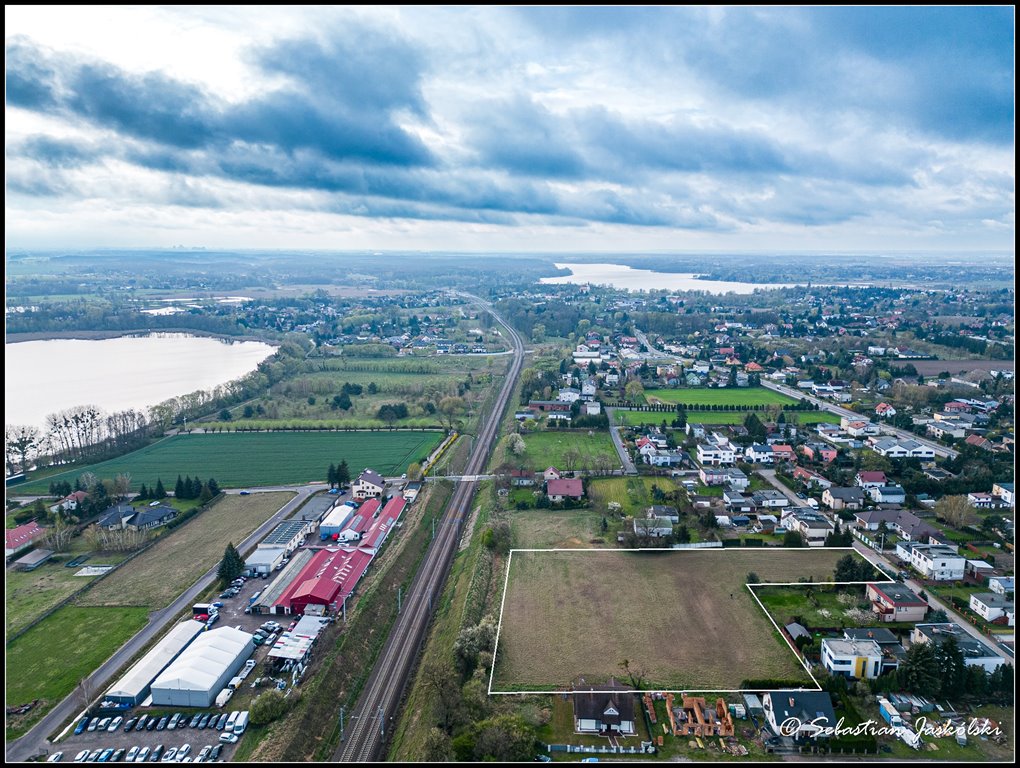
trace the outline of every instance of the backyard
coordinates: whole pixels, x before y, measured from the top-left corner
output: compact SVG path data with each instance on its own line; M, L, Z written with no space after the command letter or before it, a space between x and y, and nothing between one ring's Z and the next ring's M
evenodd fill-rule
M526 450L522 456L510 459L511 462L522 463L537 472L552 466L562 470L593 468L597 461L609 461L612 469L619 467L619 459L608 432L551 430L524 435ZM566 459L570 457L570 451L576 451L576 467L566 467Z
M659 427L664 420L668 427L676 416L676 412L663 412L614 409L614 419L618 424L630 426L649 425ZM711 426L716 425L730 425L743 424L750 411L708 411L688 410L686 413L687 421ZM821 423L839 423L840 416L826 411L795 411L785 413L786 421L791 424L810 425ZM759 410L756 414L759 418L763 418L763 413Z

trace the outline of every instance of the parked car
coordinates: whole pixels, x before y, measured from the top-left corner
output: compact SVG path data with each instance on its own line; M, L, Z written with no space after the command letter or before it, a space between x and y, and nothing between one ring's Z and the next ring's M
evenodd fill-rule
M139 746L133 746L127 753L125 760L128 762L133 762L138 755L140 748Z
M197 727L201 730L206 728L209 723L211 717L211 713L205 713L201 718Z
M63 751L59 751L54 753L47 758L47 762L60 762L63 757Z
M208 757L209 761L213 761L218 760L224 746L220 744L215 744L210 752Z
M219 602L215 602L211 604L213 607L218 609L223 607L225 603Z
M250 495L251 492L247 490L243 490L239 492L239 495L246 496L246 495Z
M142 747L135 758L135 762L145 762L149 756L150 751L148 747Z
M219 716L216 727L218 731L222 731L226 726L226 724L229 718L229 713L224 713Z
M90 718L86 716L81 719L77 725L74 731L74 735L80 735L85 729L89 722Z
M146 731L150 731L155 730L158 726L159 719L155 717L150 717L146 725Z
M145 715L141 715L138 719L136 724L134 728L135 731L141 731L145 728L148 723L149 718Z
M124 732L129 732L136 726L137 718L133 717L129 719L124 723Z
M112 748L107 748L101 752L97 762L108 762L113 754L115 750Z
M108 732L116 732L123 722L123 718L120 716L116 716L111 722L107 729Z
M189 723L189 728L196 728L201 720L202 716L202 713L196 713L193 717Z
M88 732L92 732L97 730L101 718L93 718L89 723L87 729Z
M112 719L111 717L106 717L99 720L98 724L97 729L101 731L107 729Z
M110 760L112 762L119 762L124 756L125 752L125 748L118 748L112 753Z
M78 752L73 761L76 762L84 762L89 754L89 749L85 749Z
M219 741L223 743L233 744L240 740L238 736L231 732L225 732L219 735Z
M149 762L156 762L160 760L162 754L164 749L162 744L159 744L154 748L149 756Z
M167 715L161 718L156 726L156 731L161 731L166 729L169 722L170 722L170 719Z
M170 762L174 760L177 751L175 747L171 747L166 750L161 759L160 762Z
M210 753L212 749L212 745L205 745L200 751L196 757L195 762L202 762L206 760Z
M184 757L188 756L191 750L191 745L185 742L177 751L177 756L178 761L182 761Z
M86 762L97 762L99 758L102 753L102 750L96 749L89 753L86 759Z

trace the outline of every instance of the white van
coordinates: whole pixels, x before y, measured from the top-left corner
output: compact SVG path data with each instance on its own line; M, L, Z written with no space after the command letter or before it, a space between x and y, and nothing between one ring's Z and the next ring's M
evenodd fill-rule
M240 714L239 711L232 711L229 716L226 724L225 731L232 731L235 724L237 720L238 715Z

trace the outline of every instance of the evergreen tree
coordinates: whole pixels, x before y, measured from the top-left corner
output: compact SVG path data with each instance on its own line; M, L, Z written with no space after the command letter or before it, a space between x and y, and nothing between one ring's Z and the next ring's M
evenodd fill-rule
M206 503L212 499L214 494L211 491L207 483L202 486L198 497L201 503Z
M331 463L328 468L327 473L327 481L331 489L335 487L336 483L337 469L335 464Z
M189 490L189 498L192 499L198 498L200 496L202 489L202 484L199 478L196 476L191 482Z
M208 487L210 491L214 496L220 494L220 488L215 478L210 478L207 482Z
M933 697L939 694L941 686L940 672L935 644L930 642L912 644L906 653L903 663L898 671L899 678L904 688L918 695L929 697Z
M218 570L218 576L224 586L238 577L245 570L244 561L232 543L229 543L226 548Z
M352 406L352 402L350 396L345 390L339 397L338 406L341 410L348 411Z
M156 499L163 499L167 497L167 493L162 483L161 478L158 478L155 490L152 495Z
M342 486L349 485L351 482L351 477L349 468L346 460L342 460L340 464L338 465L336 473L336 480L338 484Z
M175 485L175 489L174 494L176 498L184 499L186 496L187 491L182 477L179 474Z
M802 537L800 533L789 529L784 535L782 546L788 548L794 548L803 547L804 545Z
M963 694L967 686L968 681L964 655L955 637L949 636L937 647L936 656L939 666L941 682L941 695L948 696L954 698Z
M144 500L149 498L149 492L144 482L140 487L136 500Z

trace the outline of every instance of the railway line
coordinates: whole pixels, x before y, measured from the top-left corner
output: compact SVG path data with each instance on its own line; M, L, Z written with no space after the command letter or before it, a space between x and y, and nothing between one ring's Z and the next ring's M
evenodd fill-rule
M441 594L465 521L470 517L470 506L478 480L459 481L443 518L444 525L436 527L436 535L429 547L394 625L365 687L334 757L338 762L363 762L379 759L419 651L425 639L433 608ZM477 476L482 472L498 433L502 415L523 366L524 352L521 337L487 305L483 305L506 330L514 348L514 358L493 408L481 425L473 451L463 476Z

